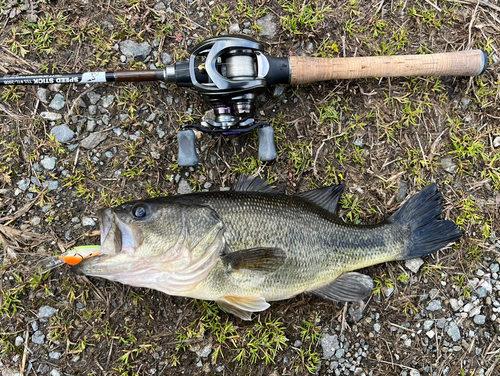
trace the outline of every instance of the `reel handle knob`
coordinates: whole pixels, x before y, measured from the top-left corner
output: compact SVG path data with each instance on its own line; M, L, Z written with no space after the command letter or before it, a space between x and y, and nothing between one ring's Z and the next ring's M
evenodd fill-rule
M275 148L274 137L274 131L271 125L261 127L258 131L259 145L258 158L264 161L269 161L273 160L277 158L277 153Z
M192 129L182 129L177 133L178 145L178 155L177 162L179 166L193 166L199 163L199 159L197 153L196 154L195 139L196 139L195 134Z

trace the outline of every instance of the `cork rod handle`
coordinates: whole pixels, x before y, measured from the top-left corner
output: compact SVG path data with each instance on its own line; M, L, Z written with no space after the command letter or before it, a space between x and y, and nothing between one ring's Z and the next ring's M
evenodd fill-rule
M404 55L337 58L318 58L294 56L290 57L291 77L290 84L301 84L336 79L348 79L372 77L430 76L475 76L483 73L487 66L488 58L485 52L480 50L470 50L466 51L430 54L426 55Z

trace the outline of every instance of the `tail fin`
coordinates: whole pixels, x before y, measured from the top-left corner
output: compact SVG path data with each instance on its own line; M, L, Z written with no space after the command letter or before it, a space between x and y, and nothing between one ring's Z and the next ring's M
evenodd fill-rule
M391 216L386 221L411 229L411 240L408 244L404 254L397 260L403 260L415 258L427 255L432 253L459 239L462 235L460 229L451 221L438 219L443 209L442 200L442 196L437 190L436 184L434 183L424 189L418 194L412 197L399 209Z

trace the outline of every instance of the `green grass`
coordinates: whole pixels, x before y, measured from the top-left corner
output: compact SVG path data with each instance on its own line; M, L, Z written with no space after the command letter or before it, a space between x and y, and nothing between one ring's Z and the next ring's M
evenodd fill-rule
M324 19L326 14L332 11L329 6L322 5L318 2L308 3L310 2L303 2L299 0L293 0L289 1L281 1L279 2L281 6L289 15L281 17L281 25L284 30L294 34L301 34L305 32L314 30Z

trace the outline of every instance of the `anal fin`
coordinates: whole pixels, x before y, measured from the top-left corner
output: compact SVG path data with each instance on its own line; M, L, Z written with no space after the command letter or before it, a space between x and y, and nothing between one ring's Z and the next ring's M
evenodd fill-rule
M250 321L253 312L258 312L266 310L270 305L263 297L246 297L226 296L217 300L218 305L227 312L232 314L246 321Z
M309 291L313 294L323 298L335 301L342 302L361 301L371 294L373 287L373 281L369 276L354 272L349 272L343 274L332 282L324 286L317 290Z

